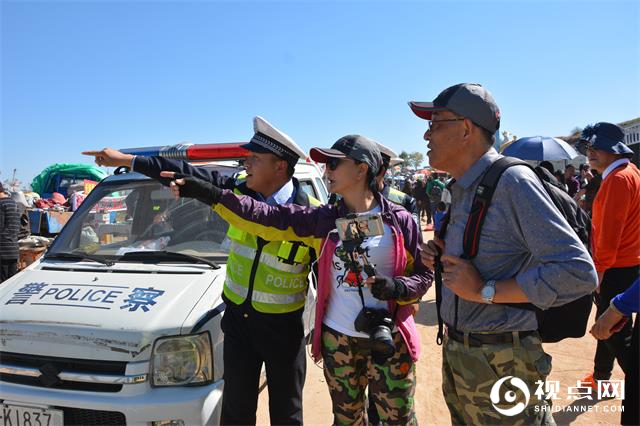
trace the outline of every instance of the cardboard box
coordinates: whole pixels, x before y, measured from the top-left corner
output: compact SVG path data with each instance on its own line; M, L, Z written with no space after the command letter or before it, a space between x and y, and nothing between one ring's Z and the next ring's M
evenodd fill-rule
M32 263L36 261L39 257L43 255L46 250L45 246L32 248L20 249L19 254L18 269L23 269Z

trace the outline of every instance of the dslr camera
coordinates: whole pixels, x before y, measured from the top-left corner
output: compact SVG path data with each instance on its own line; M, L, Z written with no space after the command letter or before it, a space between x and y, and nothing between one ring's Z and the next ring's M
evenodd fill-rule
M394 324L390 314L386 309L376 309L364 307L357 316L354 322L354 326L357 331L369 334L371 343L371 350L373 359L377 363L382 363L395 354L395 346L393 341L392 332Z

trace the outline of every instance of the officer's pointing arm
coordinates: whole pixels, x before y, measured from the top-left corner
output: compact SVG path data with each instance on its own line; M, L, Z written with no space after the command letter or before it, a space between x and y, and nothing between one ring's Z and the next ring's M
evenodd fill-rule
M142 173L157 180L161 175L161 171L168 171L175 172L181 175L188 176L193 176L206 182L217 183L218 172L213 170L194 166L185 161L169 159L163 157L153 156L149 157L137 156L132 164L135 171Z
M195 167L185 161L168 159L163 157L153 156L149 157L143 156L135 156L131 154L127 154L112 148L106 148L96 151L85 151L81 153L84 155L93 156L97 165L109 167L129 167L133 170L155 179L159 179L161 171L170 171L192 176L211 182L216 182L218 175L216 171Z
M328 205L318 208L297 206L293 204L271 206L246 196L237 196L228 190L224 190L208 182L192 177L169 172L163 171L160 177L169 178L177 178L169 185L176 196L195 198L204 203L212 205L221 218L238 228L270 241L300 241L311 246L316 246L319 240L327 235L331 230L336 218L334 209Z

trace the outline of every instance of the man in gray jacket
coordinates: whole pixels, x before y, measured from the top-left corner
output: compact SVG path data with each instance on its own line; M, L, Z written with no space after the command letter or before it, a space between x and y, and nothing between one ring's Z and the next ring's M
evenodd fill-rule
M424 137L428 144L429 165L450 173L456 180L451 186L452 201L448 228L444 240L434 239L423 246L422 262L435 268L436 257L442 252L443 280L441 314L447 330L443 345L443 393L454 424L553 424L549 402L539 396L537 383L544 383L551 369L551 357L543 351L535 312L507 305L515 303L529 303L543 309L567 303L593 291L598 283L595 268L586 249L554 204L534 172L527 167L519 165L508 168L499 180L479 236L479 252L471 261L463 258L463 237L474 196L484 172L501 156L492 148L494 135L499 128L500 112L491 94L479 84L460 84L446 89L432 102L411 102L410 107L417 116L430 121Z

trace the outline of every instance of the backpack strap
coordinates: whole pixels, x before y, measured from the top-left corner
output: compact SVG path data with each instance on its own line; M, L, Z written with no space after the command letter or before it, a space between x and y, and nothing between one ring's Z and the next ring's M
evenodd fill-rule
M436 297L436 307L438 326L436 341L437 345L442 345L444 334L443 321L441 315L442 291L442 273L443 269L440 257L441 253L435 258L434 276ZM450 221L450 211L450 206L442 220L440 231L435 235L443 241ZM455 182L455 178L449 183L448 188Z
M441 314L442 292L442 276L443 268L440 256L443 253L439 253L435 258L434 273L436 300L436 307L438 326L436 341L437 345L442 345L444 335L443 320ZM444 241L444 237L450 218L450 208L443 218L440 231L436 236Z
M464 233L463 240L463 254L466 259L473 259L478 254L480 232L493 196L499 180L502 174L510 167L516 165L524 165L528 166L528 164L520 160L509 157L502 157L494 162L484 174L476 190L472 205Z

